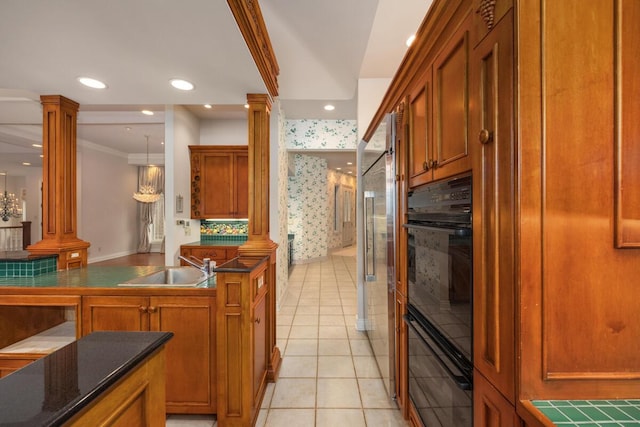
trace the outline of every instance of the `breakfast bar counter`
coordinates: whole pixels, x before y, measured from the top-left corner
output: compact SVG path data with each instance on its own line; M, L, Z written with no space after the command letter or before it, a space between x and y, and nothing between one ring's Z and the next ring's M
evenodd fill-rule
M174 335L168 332L94 332L40 359L0 380L0 425L58 426L65 425L97 425L106 418L113 420L134 420L142 414L154 425L163 425L165 416L164 352L164 346ZM141 409L142 413L135 411Z

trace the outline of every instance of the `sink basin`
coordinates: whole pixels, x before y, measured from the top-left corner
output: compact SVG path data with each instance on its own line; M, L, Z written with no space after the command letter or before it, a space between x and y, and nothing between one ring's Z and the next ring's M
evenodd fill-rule
M207 279L207 275L197 268L190 266L184 266L180 267L169 267L163 270L143 276L137 277L126 282L118 284L118 286L143 287L196 287Z

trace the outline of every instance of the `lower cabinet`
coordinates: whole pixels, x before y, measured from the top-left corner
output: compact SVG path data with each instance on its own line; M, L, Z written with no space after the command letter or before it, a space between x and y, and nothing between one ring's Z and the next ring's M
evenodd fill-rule
M132 331L165 331L174 333L174 338L166 345L166 393L167 413L216 413L215 330L215 298L203 296L86 296L82 300L82 335L101 330Z
M474 373L474 427L521 427L523 424L520 418L516 413L515 407L481 374L476 370Z

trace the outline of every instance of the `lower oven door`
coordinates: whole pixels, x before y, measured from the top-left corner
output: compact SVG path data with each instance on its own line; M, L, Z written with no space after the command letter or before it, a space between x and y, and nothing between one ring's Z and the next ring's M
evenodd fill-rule
M464 374L440 347L425 329L409 314L403 317L408 326L408 348L409 396L424 426L429 427L469 427L473 426L472 387L472 378Z

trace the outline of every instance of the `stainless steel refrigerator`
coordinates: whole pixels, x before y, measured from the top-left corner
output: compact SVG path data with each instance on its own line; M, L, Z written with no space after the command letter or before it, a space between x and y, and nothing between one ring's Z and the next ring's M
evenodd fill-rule
M365 246L364 261L364 274L366 309L366 331L384 383L390 396L395 398L395 361L394 357L395 347L395 236L395 152L394 148L395 132L395 117L389 114L379 126L364 150L362 159L363 171L362 181L363 185L364 241Z

